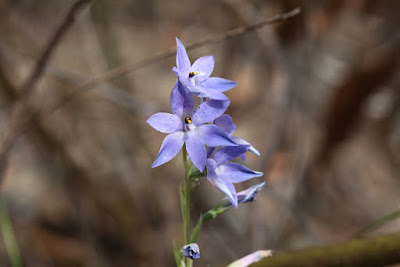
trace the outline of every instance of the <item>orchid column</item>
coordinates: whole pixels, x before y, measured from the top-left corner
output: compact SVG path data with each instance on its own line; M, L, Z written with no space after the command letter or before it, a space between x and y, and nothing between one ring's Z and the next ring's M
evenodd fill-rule
M185 172L184 184L180 189L181 206L184 228L184 237L185 243L180 251L173 249L177 266L192 266L192 260L200 257L199 247L196 242L203 223L233 207L237 208L238 204L253 200L255 195L262 187L264 183L251 188L243 193L241 197L242 202L238 201L238 195L233 184L245 181L262 175L262 173L251 170L238 163L228 162L238 157L244 159L244 153L250 151L259 155L258 151L246 141L231 134L237 129L230 116L224 113L230 104L228 97L223 93L234 87L237 83L218 77L210 77L214 67L214 57L206 56L197 59L192 66L183 44L177 38L177 46L176 67L172 68L178 78L171 93L170 106L172 113L158 113L150 117L147 121L154 129L167 134L152 167L157 167L171 160L182 150ZM190 221L190 196L192 189L192 182L201 177L205 177L219 190L227 196L230 206L224 200L217 204L215 208L201 216L192 232ZM193 95L199 97L201 104L196 108ZM187 257L186 264L182 256Z

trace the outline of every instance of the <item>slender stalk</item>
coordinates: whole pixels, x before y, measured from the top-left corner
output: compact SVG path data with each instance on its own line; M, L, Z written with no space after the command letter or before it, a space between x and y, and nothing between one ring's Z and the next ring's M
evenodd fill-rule
M185 243L188 244L190 237L190 200L191 186L191 182L189 176L189 166L187 154L185 145L183 148L183 157L185 169L185 176L183 192L184 192L184 200L185 206L184 204L185 210L185 217L183 218L185 231L184 230L184 235Z
M364 227L360 230L353 236L356 238L360 238L364 236L366 234L370 232L375 230L380 227L386 223L395 219L399 217L400 215L400 210L396 210L398 211L393 212L382 217L368 225Z
M184 238L185 244L189 244L190 242L191 235L190 230L190 200L191 188L190 169L190 165L186 149L186 147L184 144L182 151L183 159L185 170L185 174L184 185L181 194L181 205L182 213L184 228ZM192 260L188 258L186 260L186 267L191 267L192 265Z
M2 197L0 197L0 227L3 240L5 247L7 253L12 267L21 267L23 266L21 256L20 254L18 245L15 237L14 232L11 221L8 214L8 211Z

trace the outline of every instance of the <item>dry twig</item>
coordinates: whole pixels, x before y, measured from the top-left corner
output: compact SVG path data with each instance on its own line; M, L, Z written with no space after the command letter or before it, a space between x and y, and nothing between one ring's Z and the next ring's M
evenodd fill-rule
M34 115L27 112L29 109L29 96L34 92L35 86L43 74L51 56L62 38L73 23L76 15L78 11L91 1L89 0L76 0L71 6L66 14L54 31L41 54L35 64L30 74L18 91L19 93L18 99L15 104L12 110L8 124L5 129L5 133L2 138L0 144L0 184L1 184L4 171L6 164L5 165L8 153L17 139L27 128L27 123L31 120Z

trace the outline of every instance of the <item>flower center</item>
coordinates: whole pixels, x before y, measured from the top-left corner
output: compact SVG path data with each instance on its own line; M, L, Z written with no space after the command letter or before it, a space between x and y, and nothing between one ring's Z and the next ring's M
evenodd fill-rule
M197 73L198 72L190 72L189 74L189 78L190 78L194 77Z
M186 124L191 124L192 122L192 121L191 117L186 117L184 120Z

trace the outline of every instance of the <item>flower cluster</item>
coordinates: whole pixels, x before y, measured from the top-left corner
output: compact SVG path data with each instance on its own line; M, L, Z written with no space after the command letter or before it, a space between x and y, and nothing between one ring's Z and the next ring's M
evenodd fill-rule
M208 180L219 190L226 195L232 205L236 208L238 204L238 197L233 183L243 182L251 178L260 176L264 173L251 170L244 166L230 161L238 157L244 158L244 153L250 151L258 155L259 153L250 143L238 137L232 135L236 129L231 117L225 113L230 103L229 98L223 93L234 87L236 83L232 81L217 77L210 77L214 67L214 56L205 56L198 59L191 65L190 61L185 48L181 41L177 39L176 67L171 70L177 75L177 80L170 97L170 106L172 113L158 113L150 117L147 121L153 128L161 132L168 134L164 140L152 167L160 166L174 158L185 144L185 148L194 166L201 172L206 173ZM199 97L199 105L195 108L195 101L193 96Z

